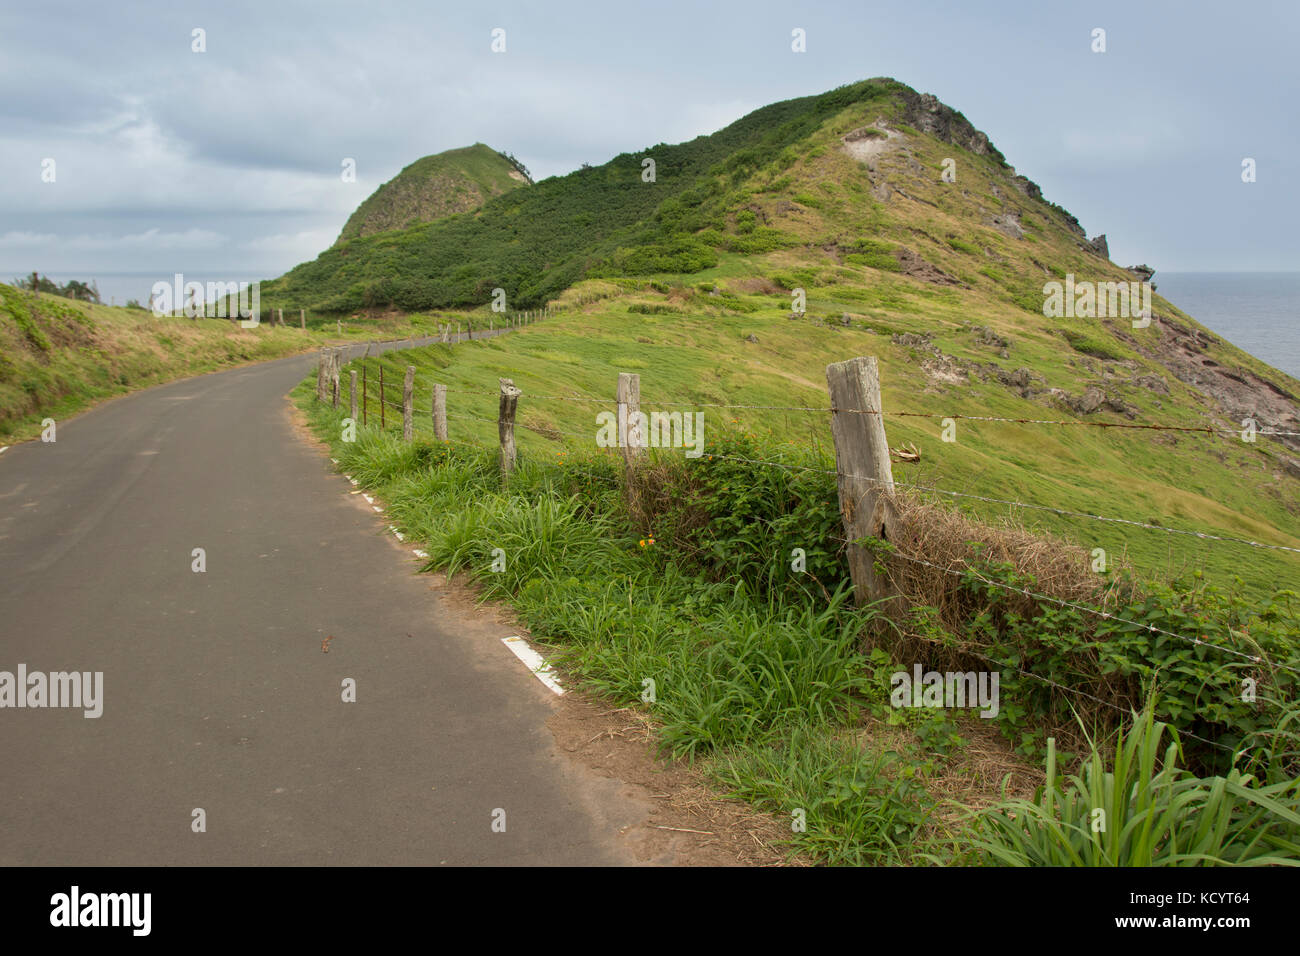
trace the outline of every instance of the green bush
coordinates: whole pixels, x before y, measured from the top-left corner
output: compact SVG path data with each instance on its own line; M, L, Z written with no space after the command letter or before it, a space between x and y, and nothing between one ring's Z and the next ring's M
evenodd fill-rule
M1006 666L1003 687L1007 702L996 719L1008 738L1032 750L1031 727L1059 725L1066 716L1069 696L1021 672L1044 677L1067 687L1093 687L1119 679L1130 695L1137 697L1142 687L1154 682L1160 692L1157 716L1174 727L1232 749L1249 737L1257 744L1279 716L1275 701L1293 699L1300 683L1300 599L1294 591L1280 591L1262 605L1240 590L1226 591L1206 584L1199 576L1167 584L1122 582L1116 593L1126 595L1105 619L1084 609L1040 601L1031 615L1023 614L1023 590L1038 592L1036 579L1004 563L974 562L963 575L961 589L980 601L983 609L969 621L963 638ZM1185 748L1196 767L1224 768L1224 751L1188 738ZM1257 688L1255 701L1242 700L1246 679Z

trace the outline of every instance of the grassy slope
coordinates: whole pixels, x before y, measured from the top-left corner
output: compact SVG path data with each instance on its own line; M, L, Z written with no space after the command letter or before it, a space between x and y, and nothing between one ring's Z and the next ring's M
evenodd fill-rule
M404 364L417 363L421 408L432 382L447 383L451 438L494 443L497 377L510 377L522 388L520 448L525 455L558 456L566 446L593 449L597 406L533 396L579 396L612 399L618 371L637 371L647 411L658 401L825 407L825 365L856 355L876 355L881 363L885 409L932 412L937 418L886 418L891 446L911 442L922 452L920 464L895 464L895 480L1300 547L1296 481L1278 472L1269 445L1250 446L1220 438L1081 428L960 422L956 444L941 442L939 417L950 414L1070 419L1069 413L1026 400L998 384L928 386L913 349L893 344L887 334L790 320L775 296L737 296L751 313L728 313L688 286L674 298L653 292L623 293L571 309L506 339L418 350L387 359L389 381L400 381ZM1052 530L1162 575L1200 567L1223 583L1238 575L1261 590L1294 585L1298 556L1015 508L1015 520ZM826 413L704 408L706 437L722 429L753 431L777 457L819 447L828 468L832 459ZM949 305L949 327L936 325L933 311L924 316L897 308L873 310L875 328L933 332L946 352L989 359L961 328L962 308ZM1023 334L1012 343L1010 367L1025 365L1068 383L1072 368L1045 332L1041 342ZM1176 423L1200 423L1191 392L1171 381L1172 394L1149 417ZM725 287L758 266L751 260L734 257L695 278ZM883 276L881 283L906 304L929 291L913 280ZM676 298L682 313L649 315L627 311L638 304L670 305ZM977 515L1006 516L1006 507L969 501ZM564 297L570 303L599 290L590 283ZM837 293L832 289L813 295L813 307Z
M384 184L358 206L341 231L338 243L379 232L405 228L417 222L429 221L478 207L488 199L525 185L523 180L512 175L513 167L503 156L484 144L477 143L472 146L447 151L422 158L404 168L394 179Z
M0 283L0 443L37 436L44 416L61 420L105 398L179 378L251 362L268 360L314 348L327 342L361 338L399 338L414 332L430 332L433 322L396 319L384 323L346 326L340 336L335 323L316 324L306 332L294 327L273 328L265 324L249 331L227 321L152 316L150 312L81 303L42 293L35 303L31 295Z
M1026 368L1039 386L1079 395L1091 384L1137 409L1137 420L1230 428L1217 406L1132 347L1156 344L1160 329L1134 330L1099 320L1044 318L1043 282L1072 273L1082 281L1128 281L1131 275L1087 250L1065 211L1026 195L998 154L976 155L910 128L897 84L871 81L828 95L772 105L707 138L646 151L658 159L658 182L642 184L634 154L498 199L474 214L323 255L280 279L282 291L334 296L381 265L393 275L437 283L440 297L455 299L503 285L515 304L545 295L570 307L559 318L508 341L456 350L441 378L488 390L469 405L472 414L492 418L494 377L511 374L526 390L548 395L571 387L595 396L611 395L616 370L640 371L645 399L760 404L825 405L824 365L856 355L879 356L887 410L933 413L935 419L897 418L887 422L892 445L913 442L922 452L921 464L897 466L898 480L1294 546L1300 545L1300 484L1282 469L1278 445L1186 434L959 422L957 444L939 442L939 419L952 414L1042 419L1079 418L1046 394L1025 399L991 373ZM1260 590L1295 582L1297 556L1019 509L1012 514L1163 574L1203 565L1222 579L1238 573ZM737 424L759 429L774 440L826 446L829 431L823 416L736 411ZM842 149L841 136L883 118L905 135L869 169ZM525 398L524 420L594 436L586 406L554 402L535 405ZM1300 393L1300 384L1212 335L1208 355ZM931 336L932 345L966 367L951 382L932 374L935 358L928 348L895 345L892 336L906 332ZM944 286L901 274L895 255L904 248L964 284ZM659 262L669 268L645 279L607 278L556 291L581 272L638 272ZM1010 238L992 226L992 215L1017 213L1025 238ZM791 322L789 287L807 289L809 316ZM976 325L1009 340L1006 358L977 339ZM1157 296L1154 311L1197 329L1197 323ZM1164 379L1167 396L1133 384L1143 374ZM957 159L957 183L942 183L939 170L948 156ZM491 424L464 422L476 437L490 438ZM1124 422L1123 416L1102 410L1088 420ZM887 182L893 195L877 199L872 182Z

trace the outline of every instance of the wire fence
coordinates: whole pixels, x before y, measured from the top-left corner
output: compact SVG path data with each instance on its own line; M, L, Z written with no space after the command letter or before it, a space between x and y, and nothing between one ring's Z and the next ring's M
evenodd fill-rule
M633 403L583 394L521 394L522 401L572 403L618 411L621 428L630 408L633 415L645 408L676 408L792 412L823 415L848 414L938 420L961 420L1022 426L1075 426L1150 432L1173 432L1240 439L1244 433L1218 427L1156 422L1125 422L1035 419L906 411L882 414L879 410L853 407L650 400ZM722 460L834 477L873 485L888 494L898 487L925 494L1048 513L1063 518L1086 520L1194 538L1202 541L1300 555L1300 547L1229 535L1201 528L1181 528L1153 522L904 481L853 471L714 452L703 457L705 461ZM1265 658L1221 643L1133 620L1101 607L1096 607L988 578L971 567L945 567L893 549L889 555L946 574L1014 592L1034 601L1070 608L1109 623L1118 624L1232 657L1252 666L1265 665ZM361 360L363 388L374 387L379 408L394 410L394 421L421 433L446 434L446 420L496 426L503 435L516 425L512 402L508 423L503 417L502 389L445 386L446 396L465 396L472 403L490 397L499 401L498 417L476 414L470 410L442 411L443 422L436 421L437 401L432 404L430 419L414 413L414 398L396 402L389 397L390 386L379 373L373 387L367 359ZM1075 687L1069 686L966 648L964 652L1049 686L1063 694L1079 696L1126 714L1125 708ZM563 437L579 439L583 444L597 445L593 431L578 432L553 425L521 421L519 427L556 442ZM617 486L625 483L620 478L566 466L583 476ZM1300 432L1254 427L1250 434L1278 437L1300 436ZM433 383L421 382L413 373L413 393L429 395ZM1232 749L1182 729L1183 735L1224 751ZM1272 661L1270 666L1300 678L1300 669ZM835 541L845 547L858 544L845 537ZM483 448L481 443L457 441L463 445Z

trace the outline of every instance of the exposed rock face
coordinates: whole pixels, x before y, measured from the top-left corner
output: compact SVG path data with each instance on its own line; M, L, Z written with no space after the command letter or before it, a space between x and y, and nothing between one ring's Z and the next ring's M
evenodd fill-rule
M1017 213L1012 212L992 217L991 224L999 231L1011 238L1018 239L1024 239L1024 232Z
M1109 260L1109 254L1106 234L1102 234L1088 241L1088 245L1096 254L1105 259Z
M900 247L895 254L900 266L901 272L905 275L935 284L961 286L961 281L929 263L916 253L904 247Z
M1138 376L1132 380L1132 385L1165 395L1169 394L1169 388L1164 379L1157 375L1152 374Z
M970 329L976 335L976 343L1000 349L1006 349L1011 345L1010 340L998 335L986 326L975 326Z
M930 337L925 334L919 334L909 333L894 334L891 338L892 343L901 346L911 348L923 348L928 349L932 348Z
M1117 335L1139 351L1158 362L1178 379L1212 399L1228 421L1236 425L1248 417L1255 419L1261 429L1295 432L1300 430L1300 399L1284 388L1245 369L1225 366L1207 354L1207 347L1216 341L1206 332L1183 325L1170 317L1154 314L1152 327L1159 330L1159 336L1139 339L1122 330L1117 330ZM1292 448L1300 450L1300 438L1279 435L1276 440Z
M745 341L749 343L758 343L758 338L752 333L746 336Z
M1042 196L1041 190L1038 185L1022 175L1014 175L1012 182L1016 189L1029 198L1042 201Z
M909 89L898 93L904 105L903 122L942 141L956 145L976 155L990 156L1005 165L1005 159L985 134L977 129L959 112L948 107L931 94L917 94Z

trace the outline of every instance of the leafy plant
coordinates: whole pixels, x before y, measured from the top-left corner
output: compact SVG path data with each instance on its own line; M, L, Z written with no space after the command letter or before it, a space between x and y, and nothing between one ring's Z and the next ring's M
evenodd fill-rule
M1135 716L1131 728L1117 733L1113 759L1107 764L1095 742L1079 774L1058 777L1054 739L1048 742L1045 782L1030 800L1008 800L978 815L971 847L1003 866L1107 866L1300 865L1300 781L1290 780L1264 786L1234 768L1225 776L1201 778L1178 766L1183 753L1175 740L1160 752L1168 725L1155 721L1151 705Z

